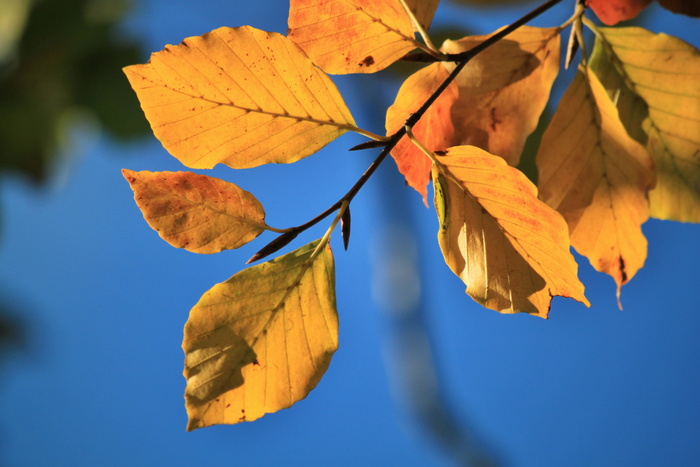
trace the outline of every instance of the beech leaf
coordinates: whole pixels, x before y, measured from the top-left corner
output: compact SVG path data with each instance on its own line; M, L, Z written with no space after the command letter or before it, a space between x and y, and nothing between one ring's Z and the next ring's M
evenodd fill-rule
M566 224L561 215L538 199L536 187L518 170L507 165L503 159L474 146L460 146L447 149L445 155L436 155L437 163L433 173L436 206L440 227L438 239L447 264L467 285L467 293L485 307L504 313L524 312L547 318L552 297L557 296L569 297L590 306L584 295L584 288L577 276L577 265L569 249L569 238Z
M316 67L296 44L284 36L245 26L237 28L220 28L204 35L185 39L180 45L168 46L162 51L153 54L148 64L128 66L124 70L141 103L142 108L156 136L170 153L189 168L210 168L220 162L234 168L253 167L268 163L291 163L314 153L346 131L356 129L354 121L339 92L328 76Z
M422 105L442 83L449 74L441 63L435 63L421 69L406 79L399 90L395 102L387 109L386 120L387 135L391 135L404 126L406 119ZM412 130L414 135L431 151L443 150L450 146L454 128L450 114L452 106L458 97L457 87L453 82L428 109ZM427 186L429 182L432 163L428 157L409 140L405 135L390 152L408 185L421 194L427 206Z
M454 124L454 135L450 145L473 145L504 158L512 167L518 164L527 138L535 129L548 100L552 85L558 73L560 52L560 29L522 26L475 57L469 62L456 79L459 90L459 98L452 107L452 120ZM489 35L466 37L457 41L446 40L441 49L442 53L460 53L468 50L487 39ZM445 64L449 70L454 69L455 64Z
M587 6L591 8L602 22L607 25L612 26L621 21L629 20L634 18L645 8L650 4L652 0L586 0Z
M395 62L408 52L422 45L415 40L412 19L398 0L347 0L339 1L317 0L290 0L289 24L289 38L296 42L321 69L330 74L372 73L383 69Z
M677 38L663 34L656 34L641 28L599 28L612 59L630 89L644 100L648 106L648 116L643 125L648 138L647 148L655 163L657 174L657 187L650 192L651 216L662 219L690 222L700 222L700 52L692 46Z
M216 424L231 424L255 420L264 415L290 406L307 396L323 376L338 345L338 320L336 311L334 265L330 247L326 245L318 254L312 255L320 241L316 241L297 250L268 262L244 270L206 292L192 309L184 331L183 349L185 353L186 404L189 420L187 429L192 430Z
M134 192L135 200L150 227L157 231L162 238L173 246L197 253L216 253L226 249L235 249L251 241L266 229L264 209L258 200L251 194L232 183L215 178L188 172L152 172L146 171L136 172L125 169L122 172Z
M562 98L555 114L543 136L537 158L539 173L539 187L542 200L562 214L568 223L573 247L589 259L593 267L612 276L617 285L619 298L620 287L629 281L643 265L647 255L647 242L640 227L648 218L649 204L647 195L655 181L653 161L642 145L629 136L619 119L616 108L603 87L593 73L579 70L573 82Z

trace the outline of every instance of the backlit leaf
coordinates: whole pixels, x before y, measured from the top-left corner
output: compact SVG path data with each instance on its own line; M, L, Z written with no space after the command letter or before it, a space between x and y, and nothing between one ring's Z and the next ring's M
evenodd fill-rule
M587 6L591 8L599 19L605 24L611 26L616 24L621 21L629 20L634 18L645 8L650 4L652 0L586 0Z
M183 349L186 355L184 375L187 380L185 396L189 421L187 429L191 430L216 424L232 424L249 421L290 406L307 396L323 376L338 345L338 320L336 311L334 266L331 249L327 245L315 256L311 255L320 241L316 241L291 253L245 270L208 290L192 309L184 332Z
M646 145L648 139L643 127L649 115L647 103L629 88L620 72L614 64L610 55L606 48L600 40L596 40L594 47L588 62L588 66L596 75L607 92L609 97L616 106L620 119L628 134L643 145Z
M188 172L136 172L124 169L122 173L133 189L136 202L149 225L159 233L161 237L173 246L197 253L216 253L226 249L238 248L256 238L266 228L264 208L253 195L231 183L215 178Z
M444 155L436 155L439 164L433 171L436 207L440 221L439 242L447 264L467 285L467 293L483 306L504 313L524 312L547 318L552 296L571 297L589 306L583 286L577 277L577 265L569 250L569 239L566 224L561 215L539 200L536 187L518 170L507 165L503 159L472 146L451 147Z
M543 137L537 157L541 199L564 215L569 226L572 244L577 251L588 258L594 268L612 276L618 287L618 297L621 286L630 280L643 265L647 255L647 242L640 227L648 218L648 192L654 185L654 169L652 160L642 145L629 136L620 121L614 105L594 74L580 71L563 97L553 118Z
M518 164L527 136L534 131L548 100L551 87L559 69L560 43L559 28L539 28L523 26L472 59L456 79L459 90L459 98L452 107L452 120L455 124L452 145L474 145L503 158L513 167ZM470 36L457 41L446 40L441 49L442 53L458 53L471 49L489 36ZM454 69L454 64L447 64L448 69Z
M700 52L692 46L677 38L663 34L655 34L640 28L600 28L605 40L611 45L609 51L630 89L641 97L648 106L648 117L643 125L648 138L647 148L653 159L657 170L657 187L650 192L651 216L662 219L690 222L700 222Z
M341 1L327 0L291 0L289 18L289 38L296 42L321 69L330 74L371 73L384 69L410 51L422 45L415 40L411 18L398 0L345 0Z
M204 35L185 39L180 45L168 46L162 51L153 54L148 64L131 66L124 69L156 136L170 153L189 168L210 168L221 162L235 168L253 167L268 163L291 163L314 153L344 132L355 128L353 119L333 82L310 61L299 47L284 36L244 26L237 28L220 28Z
M414 73L404 82L399 90L395 102L387 109L386 120L387 135L391 135L403 126L407 118L421 106L444 81L449 74L441 63L434 63ZM457 99L457 87L453 82L428 109L412 130L417 139L432 151L443 150L449 147L454 129L450 114L452 105ZM407 184L412 187L422 195L427 204L427 185L429 183L432 161L404 135L391 152L400 172L405 176Z

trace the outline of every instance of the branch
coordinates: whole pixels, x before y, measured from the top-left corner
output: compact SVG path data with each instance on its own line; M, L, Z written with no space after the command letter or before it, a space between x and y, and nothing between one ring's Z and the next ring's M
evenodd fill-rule
M563 0L548 0L510 25L504 28L469 50L458 54L447 54L444 61L457 62L456 66L445 80L415 113L411 114L404 125L385 141L376 141L371 144L383 144L383 149L377 157L348 192L331 206L320 214L303 224L285 230L286 233L275 239L259 251L248 260L249 263L259 260L275 252L285 246L300 233L315 225L339 209L345 203L349 204L386 158L402 137L406 135L406 129L415 126L429 108L456 78L469 61L474 57L499 41L509 34L562 1Z

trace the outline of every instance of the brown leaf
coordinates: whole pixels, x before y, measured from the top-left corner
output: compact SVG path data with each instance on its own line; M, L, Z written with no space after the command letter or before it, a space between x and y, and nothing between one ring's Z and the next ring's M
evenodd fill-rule
M266 228L265 213L261 204L253 195L233 184L219 179L189 172L152 172L146 171L136 172L124 169L122 173L131 186L136 201L150 227L157 231L162 238L173 246L197 253L216 253L226 249L235 249L253 240Z
M456 79L459 90L459 98L452 107L452 120L454 124L454 135L450 145L474 145L503 158L512 166L518 165L527 136L534 131L549 98L550 89L558 73L560 49L559 28L539 28L523 26L472 59ZM470 36L457 41L445 41L440 51L446 53L459 53L470 49L490 36ZM453 69L454 65L447 65L448 69Z

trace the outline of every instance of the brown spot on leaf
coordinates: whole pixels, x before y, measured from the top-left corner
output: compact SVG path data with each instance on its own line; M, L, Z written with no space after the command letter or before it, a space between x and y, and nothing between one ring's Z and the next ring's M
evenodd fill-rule
M359 63L359 66L366 66L368 67L374 64L375 63L373 58L371 55L366 57Z
M491 109L491 127L492 131L496 131L497 125L503 122L496 117L496 108L494 107L492 108Z
M619 256L619 263L621 275L621 281L623 284L627 282L627 274L625 268L625 262L622 256Z

